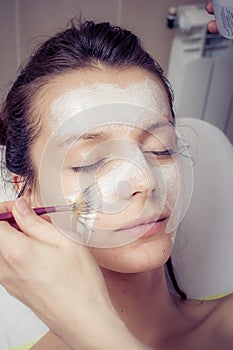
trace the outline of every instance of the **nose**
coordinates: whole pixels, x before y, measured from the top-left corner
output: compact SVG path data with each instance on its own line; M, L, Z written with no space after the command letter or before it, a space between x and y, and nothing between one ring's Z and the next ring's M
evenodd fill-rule
M128 143L124 149L118 149L117 157L115 156L113 160L105 165L104 172L102 176L98 180L97 185L101 200L101 210L105 212L115 213L124 210L133 199L134 205L141 204L152 203L152 202L157 205L163 205L165 193L163 190L160 173L159 165L152 168L145 158L139 147L135 147L135 143L131 145Z
M153 195L154 196L160 186L158 172L160 171L156 167L152 168L147 163L142 154L139 160L139 156L136 162L132 159L124 160L125 165L121 168L126 170L124 171L122 170L117 182L117 190L119 198L126 200L128 200L135 196L139 196L147 198L147 199Z

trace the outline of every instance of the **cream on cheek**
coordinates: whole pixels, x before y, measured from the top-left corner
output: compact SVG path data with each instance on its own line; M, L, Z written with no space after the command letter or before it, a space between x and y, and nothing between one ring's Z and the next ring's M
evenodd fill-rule
M111 203L115 203L121 200L127 202L131 197L133 193L139 190L146 190L148 187L148 178L145 172L147 165L142 153L138 147L136 143L129 142L125 141L125 145L124 150L121 154L116 154L112 161L110 161L107 165L103 167L104 174L99 174L97 182L97 186L99 190L103 207L107 207Z
M113 160L107 163L103 170L96 175L96 183L99 207L104 214L117 214L122 213L124 219L124 215L128 213L126 209L130 207L130 201L134 199L134 194L141 193L145 199L143 211L141 214L151 212L153 210L160 214L164 211L165 205L174 217L177 203L177 196L179 189L179 169L176 161L170 161L166 164L161 164L158 160L153 167L148 163L140 149L136 145L131 150L131 154L128 146L124 156L124 160ZM139 217L141 215L137 213Z
M116 154L112 154L112 159L95 173L90 177L95 180L94 192L90 204L93 209L97 202L97 210L92 210L80 220L78 216L74 215L70 215L67 230L77 234L81 237L82 243L93 246L103 247L127 244L131 241L140 237L137 233L132 237L119 237L112 239L114 230L138 218L150 216L156 214L160 215L166 205L172 211L172 207L176 193L176 168L172 163L167 165L161 164L158 161L151 166L148 162L137 143L124 140L126 146L123 153L122 147ZM72 203L78 200L80 192L77 173L69 176L68 184L65 175L63 180L66 184L64 191L66 200ZM135 211L136 206L132 208L132 203L136 203L140 197L143 198L143 208ZM82 182L83 189L85 187L86 177L83 173ZM143 196L134 196L135 193L143 194Z
M182 190L181 187L182 187L181 174L178 161L174 160L173 162L168 165L162 165L162 172L166 186L166 201L165 205L170 211L170 217L166 228L166 232L171 234L171 238L174 243L176 233L176 229L180 219L181 215L181 208L182 204L180 195Z
M169 199L171 199L175 202L177 191L178 171L176 162L172 162L169 164L165 165L161 165L161 172L164 178L165 184L166 184L167 196L167 203L170 209L172 210L173 207L172 207Z
M109 213L116 214L120 214L118 224L124 222L125 223L132 218L127 215L127 209L129 209L131 204L130 200L134 200L133 193L137 193L137 191L145 191L147 197L144 203L144 207L142 211L137 213L136 219L140 217L146 217L145 213L153 213L158 212L158 219L161 213L165 213L169 208L170 216L166 228L166 233L169 233L172 243L174 243L176 233L176 229L180 219L180 213L181 207L178 199L181 184L180 179L179 168L176 162L170 162L170 164L164 165L158 165L155 167L150 167L149 165L144 163L142 167L139 167L126 162L118 163L116 162L111 171L99 178L97 183L99 190L102 203L102 210ZM121 189L121 184L123 185Z
M131 163L123 161L116 161L116 162L113 166L112 164L111 170L104 175L99 178L97 182L98 189L100 194L102 205L102 207L105 207L119 199L118 185L123 181L127 181L128 184L132 183L131 182L131 178L130 174L134 167ZM117 178L117 183L116 181Z

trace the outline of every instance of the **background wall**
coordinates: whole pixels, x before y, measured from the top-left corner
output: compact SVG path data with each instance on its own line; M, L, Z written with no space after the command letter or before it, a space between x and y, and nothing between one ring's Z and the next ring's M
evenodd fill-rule
M84 18L100 21L109 21L115 24L123 26L135 32L141 39L145 47L158 61L166 71L168 62L170 47L175 31L166 28L166 16L169 6L185 4L200 3L200 0L97 0L0 0L0 46L1 50L0 59L0 101L4 96L16 75L17 68L22 64L36 45L56 31L63 29L69 19L76 15L82 14Z

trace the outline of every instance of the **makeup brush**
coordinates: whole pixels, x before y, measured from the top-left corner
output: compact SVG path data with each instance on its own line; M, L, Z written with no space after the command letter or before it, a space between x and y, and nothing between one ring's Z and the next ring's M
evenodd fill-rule
M88 201L87 197L90 196L91 190L92 185L88 187L87 187L80 196L76 199L74 203L66 205L61 205L42 207L33 208L34 212L39 216L45 214L63 212L70 211L74 212L77 217L84 217L92 211L95 210L88 203L90 202L90 198ZM0 221L6 221L10 223L15 223L15 220L13 215L12 212L6 212L4 213L0 213Z

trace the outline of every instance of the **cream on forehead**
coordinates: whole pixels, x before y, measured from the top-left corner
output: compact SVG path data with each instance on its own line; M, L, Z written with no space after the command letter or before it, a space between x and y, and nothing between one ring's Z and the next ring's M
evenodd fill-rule
M49 124L53 128L58 126L65 120L86 109L105 104L118 103L126 103L136 105L155 112L160 115L166 117L169 115L169 107L167 103L167 99L165 97L165 93L157 83L149 79L145 79L144 81L136 83L130 84L123 88L115 84L103 83L96 83L92 85L73 88L53 101L51 105L51 119Z

